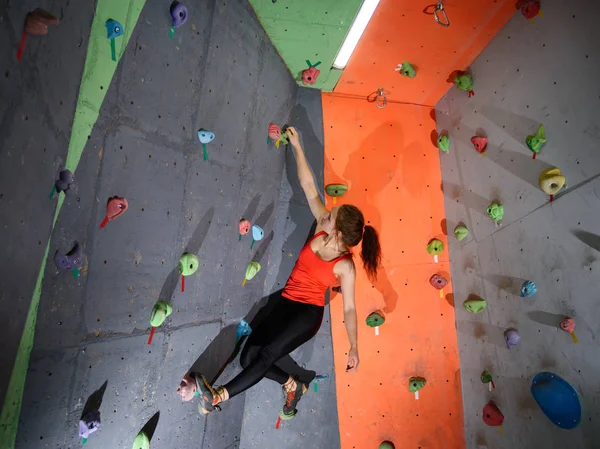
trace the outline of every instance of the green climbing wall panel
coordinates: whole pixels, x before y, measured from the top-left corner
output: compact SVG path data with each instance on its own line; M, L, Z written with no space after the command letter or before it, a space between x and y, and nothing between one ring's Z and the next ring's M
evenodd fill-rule
M336 56L362 3L362 0L306 0L302 2L294 2L290 0L278 0L274 3L270 0L249 0L260 22L295 79L301 85L301 71L308 67L305 60L310 60L313 64L318 61L322 61L318 68L321 73L315 84L306 86L328 91L332 91L342 74L342 70L331 69Z

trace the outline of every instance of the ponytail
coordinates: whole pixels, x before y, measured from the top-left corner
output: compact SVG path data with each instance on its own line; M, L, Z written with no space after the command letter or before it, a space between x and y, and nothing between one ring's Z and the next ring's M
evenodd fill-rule
M376 230L372 226L366 225L363 232L362 241L361 257L364 267L369 279L373 281L377 279L377 270L381 263L381 249L378 235Z

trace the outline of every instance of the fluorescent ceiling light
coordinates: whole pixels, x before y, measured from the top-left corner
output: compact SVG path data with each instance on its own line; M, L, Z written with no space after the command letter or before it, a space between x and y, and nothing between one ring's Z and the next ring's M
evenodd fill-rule
M378 5L380 0L364 0L362 5L357 15L333 64L333 67L337 69L341 69L345 68L364 31L375 11Z

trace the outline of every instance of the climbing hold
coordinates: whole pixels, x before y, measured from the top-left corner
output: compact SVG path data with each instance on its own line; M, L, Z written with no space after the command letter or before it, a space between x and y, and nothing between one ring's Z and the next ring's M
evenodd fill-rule
M332 197L332 201L335 205L337 201L337 197L341 197L342 196L347 192L348 188L346 185L342 184L330 184L325 187L325 190L328 196Z
M581 404L576 390L565 380L556 374L548 372L541 372L534 377L531 386L531 392L534 398L545 415L557 426L566 429L571 429L575 427L580 423L581 417Z
M239 222L239 240L241 240L242 235L245 235L250 231L251 223L249 220L242 218Z
M444 134L440 134L437 140L437 145L440 150L444 152L448 152L450 147L450 141L449 136L448 136Z
M387 441L383 441L379 446L378 449L395 449L395 445L391 442Z
M522 0L517 3L517 7L521 9L523 16L528 19L534 24L534 17L538 15L541 17L543 15L541 11L541 5L539 0Z
M182 25L186 22L188 15L187 9L184 5L177 1L173 1L170 7L170 12L172 19L172 26L178 27Z
M521 286L521 297L530 297L536 294L537 293L537 289L535 283L532 281L524 281L522 285Z
M385 317L383 312L378 310L369 315L366 319L366 324L370 327L378 327L384 324L385 320Z
M399 71L400 74L407 77L412 78L416 77L416 70L409 62L405 62L397 66L399 67L395 69L395 71Z
M414 393L422 389L426 384L426 379L421 377L411 377L409 381L409 391Z
M443 242L438 239L432 239L427 246L427 252L431 255L433 255L437 262L437 256L443 251L444 247L444 246Z
M199 266L199 261L197 256L193 254L189 253L184 253L181 257L179 263L179 269L180 273L184 276L189 276L195 273Z
M465 239L468 236L469 232L467 227L463 225L459 225L455 227L454 232L455 235L458 240L461 241Z
M305 60L309 67L302 71L301 79L303 84L307 85L311 85L315 84L320 73L320 71L316 67L322 62L320 61L312 65L309 60Z
M172 313L172 306L168 303L164 301L157 301L151 313L150 320L150 324L154 327L158 327L162 325L167 317Z
M533 153L533 159L535 159L537 153L539 153L543 145L547 140L545 136L545 130L544 125L540 125L535 135L528 135L526 138L526 143L528 147Z
M487 212L488 216L496 222L502 220L504 212L504 210L503 206L497 203L492 203L489 207L488 205Z
M565 184L566 180L565 176L561 173L559 169L554 167L555 168L550 168L543 171L542 172L539 177L539 186L541 190L552 198Z
M481 374L480 378L482 383L487 384L489 384L489 391L496 387L493 381L492 374L488 370L484 370Z
M65 192L65 193L69 190L71 186L74 181L74 177L73 173L69 170L66 169L59 172L59 179L56 180L50 195L50 199L52 199L55 192Z
M242 319L240 323L238 325L236 331L236 343L244 336L248 336L252 333L252 329L249 323L244 319Z
M204 129L200 129L198 132L198 137L202 145L203 151L203 156L205 161L208 160L208 156L206 146L209 143L214 140L215 136L215 134L211 132Z
M253 238L250 249L252 249L255 242L256 241L261 241L264 236L264 231L261 227L257 225L253 225L252 228L252 234Z
M104 228L109 222L117 218L125 212L128 208L128 203L125 198L117 197L113 197L108 200L106 210L106 215L104 219L100 224L100 228Z
M479 298L480 299L471 299L465 300L463 304L466 310L471 313L476 314L478 314L482 312L487 306L487 302L483 299Z
M79 422L79 436L83 439L85 443L90 435L99 429L101 424L101 418L100 411L96 409L97 410L90 410L83 416Z
M501 426L504 420L504 416L500 410L492 400L484 406L482 414L483 420L488 426Z
M483 156L486 148L487 147L488 139L487 137L479 136L473 136L470 140L471 142L474 146L477 152L481 153L483 158Z
M465 72L460 72L454 79L454 83L456 87L460 90L467 91L468 93L468 97L474 96L473 85L473 80L471 75Z
M279 126L273 123L270 123L268 130L268 136L271 140L276 141L280 138L281 134L281 130Z
M106 20L107 37L110 41L111 45L111 57L113 61L117 61L116 54L116 48L115 39L123 34L124 30L121 24L118 21L111 19Z
M575 331L575 322L574 318L570 317L565 317L560 323L560 328L571 335L574 342L574 343L578 343L578 340L574 331Z
M109 39L113 39L120 36L124 33L124 30L121 24L117 21L112 19L108 19L106 22L107 34L107 38Z
M506 342L508 349L510 349L515 346L519 344L520 340L520 335L518 331L516 329L510 328L511 329L507 329L504 333L504 338Z
M134 442L132 449L150 449L150 441L147 435L144 431L140 431L140 432L137 436Z
M25 24L23 33L17 53L17 61L21 60L25 45L27 36L28 34L37 35L46 35L48 32L48 25L57 25L60 23L59 19L43 9L38 8L28 13L25 20Z
M244 286L245 285L247 280L251 280L261 269L261 266L259 262L253 261L248 264L243 282L242 281L242 286Z
M432 275L429 281L432 286L438 290L442 290L448 283L448 281L442 276L438 274L433 274L435 275Z
M54 258L55 263L58 268L66 270L68 269L72 270L75 278L78 278L80 275L78 268L83 262L83 250L76 240L73 247L67 254L60 253L58 249L56 252Z

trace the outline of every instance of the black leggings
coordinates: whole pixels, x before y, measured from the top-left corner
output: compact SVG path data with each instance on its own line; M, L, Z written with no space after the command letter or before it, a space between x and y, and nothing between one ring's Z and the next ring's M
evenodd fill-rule
M266 377L283 385L291 376L275 365L276 362L312 338L320 329L325 307L292 301L281 296L274 309L250 335L239 359L244 370L223 387L227 389L230 398L250 388Z

